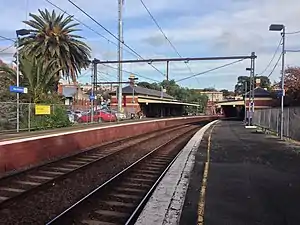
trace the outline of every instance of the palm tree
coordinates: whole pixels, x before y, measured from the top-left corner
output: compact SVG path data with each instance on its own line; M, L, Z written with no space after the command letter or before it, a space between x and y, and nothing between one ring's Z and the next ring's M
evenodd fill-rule
M34 57L21 57L19 66L20 70L20 86L28 87L28 94L23 96L28 96L28 100L34 103L38 103L46 97L48 93L52 91L56 83L56 77L58 72L62 71L62 68L53 69L56 64L57 64L57 60L53 59L44 63L43 63L38 59ZM16 83L17 74L16 69L10 67L6 65L2 65L0 68L0 73L5 74L7 79L9 80L12 85Z
M79 31L76 27L80 24L71 22L73 22L72 16L64 17L64 14L57 15L53 9L52 14L46 9L44 11L39 10L40 15L29 14L32 19L28 21L24 21L24 23L30 26L31 35L20 40L21 54L32 55L40 59L42 59L46 62L52 59L57 59L57 66L63 68L57 78L57 84L61 76L72 79L72 81L76 81L77 76L82 68L86 69L89 65L90 49L84 42L79 39L83 38L73 33Z

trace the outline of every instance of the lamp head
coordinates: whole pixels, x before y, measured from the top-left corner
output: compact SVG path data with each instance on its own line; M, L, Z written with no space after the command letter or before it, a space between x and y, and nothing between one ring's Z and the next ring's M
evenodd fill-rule
M282 24L271 24L269 28L269 31L282 31L284 29L284 25Z

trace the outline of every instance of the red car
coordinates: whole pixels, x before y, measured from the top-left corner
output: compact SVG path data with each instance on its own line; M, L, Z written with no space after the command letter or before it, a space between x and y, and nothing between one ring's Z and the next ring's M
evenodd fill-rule
M112 122L117 121L117 118L115 114L103 111L96 111L94 112L93 121L96 122ZM91 112L84 114L76 120L80 123L86 123L91 122Z

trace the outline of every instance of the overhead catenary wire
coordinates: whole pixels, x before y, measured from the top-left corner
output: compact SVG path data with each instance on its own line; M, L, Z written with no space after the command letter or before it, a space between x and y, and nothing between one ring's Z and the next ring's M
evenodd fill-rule
M115 44L113 45L118 46L118 44L106 37L102 34L89 26L83 22L77 19L77 18L70 14L66 11L64 10L60 7L48 0L44 0L65 14L69 16L72 16L73 20L74 20L85 27L101 37L102 38L106 40L110 43ZM134 53L126 49L124 49L126 52L134 56L137 56Z
M127 74L132 74L142 78L156 82L160 82L161 81L157 80L144 76L134 72L129 71L122 69L122 72L129 73ZM114 70L118 70L118 68L105 64L102 64L103 66L114 69Z
M90 15L84 10L73 2L72 0L68 0L69 4L70 3L85 15L98 25L113 37L119 42L126 47L131 51L137 56L142 59L144 59L143 57L132 48L123 41L122 41L115 35L100 23ZM151 64L149 64L151 67L164 76L166 75L157 68Z
M274 59L278 51L281 44L282 44L282 38L283 40L282 36L281 38L278 45L277 46L275 51L271 59L265 69L260 73L259 74L261 75L265 73L270 66Z
M146 5L143 0L140 0L141 3L148 13L151 18L154 22L164 37L168 42L173 49L180 58L182 58L181 54L179 52L175 46L170 40L165 33L155 18L150 11ZM185 64L189 70L192 75L193 73L193 72L189 65L186 62ZM198 78L197 80L197 76L196 78L196 79L199 84Z
M205 74L219 69L235 64L244 60L245 59L239 59L241 60L237 60L233 62L222 65L208 70L195 74L191 76L186 77L178 80L175 82L180 82L191 78Z
M281 56L279 56L277 61L276 62L276 63L273 68L272 70L267 77L269 78L273 73L278 65L279 62L282 56L282 54L279 55Z
M98 35L102 38L108 41L108 43L112 43L113 45L118 46L118 44L106 37L102 34L97 31L86 24L79 20L77 18L70 14L65 10L64 10L60 7L55 4L49 0L44 0L62 12L69 16L73 16L71 17L77 22L93 32ZM136 57L136 55L132 52L125 48L123 48L123 50L130 54L131 54L131 55ZM143 77L146 79L151 80L151 78Z
M11 45L5 48L0 50L0 53L2 53L11 48L15 46L13 45L15 44Z
M17 41L12 38L10 38L3 36L0 35L0 37L1 39L10 41L14 42Z
M300 33L300 29L299 31L289 32L284 33L288 35L299 34Z

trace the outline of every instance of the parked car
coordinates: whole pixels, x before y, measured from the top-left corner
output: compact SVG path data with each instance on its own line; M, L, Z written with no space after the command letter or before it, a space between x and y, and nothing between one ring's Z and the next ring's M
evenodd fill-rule
M117 118L115 114L100 110L94 112L93 121L96 122L112 122L117 121ZM91 122L91 112L87 112L89 113L83 114L82 114L80 118L79 116L77 121L80 123L86 123Z
M106 109L108 110L103 110L109 113L115 114L115 116L116 116L118 120L123 120L127 118L125 114L120 112L118 112L114 110L110 110Z
M75 113L73 111L69 110L67 110L67 114L70 122L73 123L75 122Z

